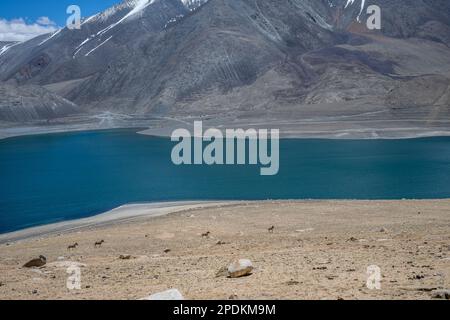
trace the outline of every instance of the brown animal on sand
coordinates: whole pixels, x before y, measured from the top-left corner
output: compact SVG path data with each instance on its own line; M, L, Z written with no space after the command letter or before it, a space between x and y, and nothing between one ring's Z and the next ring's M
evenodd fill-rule
M104 240L100 240L102 241L95 242L94 246L97 247L101 247L102 245L105 241Z
M201 234L202 238L206 238L210 236L208 235L212 234L208 231L207 232L202 234L202 236Z
M270 226L272 227L268 228L268 232L271 233L273 233L275 228L275 226Z
M78 247L78 243L76 243L72 245L69 245L67 249L69 250L74 249L76 249Z

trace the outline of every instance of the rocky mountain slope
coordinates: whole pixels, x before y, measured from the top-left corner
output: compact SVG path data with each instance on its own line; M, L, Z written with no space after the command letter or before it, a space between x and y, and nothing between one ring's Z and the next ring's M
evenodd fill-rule
M0 83L0 119L4 121L11 122L30 121L44 119L53 119L68 116L79 113L80 109L73 103L49 91L42 87L33 85L15 86L4 83Z
M79 30L62 29L53 34L41 36L26 42L0 49L0 80L13 86L34 85L43 87L78 105L82 113L93 114L106 111L125 114L181 118L185 117L246 122L284 121L333 119L339 122L351 119L363 127L365 121L422 121L426 123L450 118L450 2L445 0L210 0L127 0L104 12L86 19ZM382 8L382 29L371 31L366 28L367 8L372 3ZM28 120L17 114L16 121Z

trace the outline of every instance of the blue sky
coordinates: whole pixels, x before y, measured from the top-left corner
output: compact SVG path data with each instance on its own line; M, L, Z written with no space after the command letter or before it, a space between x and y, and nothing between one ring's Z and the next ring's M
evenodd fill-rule
M117 3L121 2L121 0L19 0L0 0L0 41L13 40L22 41L33 36L41 33L52 32L58 27L64 26L68 15L66 12L67 7L73 4L78 5L81 9L82 17L86 17L99 12Z

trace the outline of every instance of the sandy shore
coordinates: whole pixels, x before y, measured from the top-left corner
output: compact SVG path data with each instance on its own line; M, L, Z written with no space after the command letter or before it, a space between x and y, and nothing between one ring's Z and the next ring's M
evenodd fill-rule
M224 205L225 203L218 202L198 201L181 201L179 202L167 202L153 203L125 205L102 214L96 215L91 217L40 226L26 229L4 234L0 234L0 244L15 242L26 239L71 232L90 228L94 228L102 226L114 225L126 222L136 221L169 214L181 211ZM233 204L233 202L228 202L228 204Z
M443 136L450 136L450 121L446 120L436 121L432 123L420 120L370 120L366 119L362 122L357 120L353 121L348 119L344 121L340 118L317 118L294 120L276 120L272 119L256 121L229 119L203 121L205 130L209 128L276 129L280 129L280 137L285 139L296 138L349 139L400 139ZM55 124L26 125L20 126L0 125L0 139L29 135L46 134L95 130L105 130L126 128L135 129L140 134L162 137L170 137L173 131L180 128L185 128L192 132L194 122L198 118L185 118L181 119L171 118L145 118L141 119L130 116L111 114L103 114L86 116L74 119L61 119Z
M245 202L225 204L186 204L169 208L156 214L156 208L134 207L118 209L121 217L128 211L136 211L132 219L114 219L93 225L78 226L59 234L41 234L12 243L0 245L0 299L136 299L171 288L177 288L189 299L227 299L231 296L243 299L430 299L433 288L450 288L450 200L430 201L319 201ZM232 280L216 273L236 258L249 258L256 268L251 276ZM66 286L68 261L80 263L82 290L68 290ZM371 265L380 266L382 278L380 290L370 290L366 287L367 269ZM47 256L47 263L43 268L27 269L21 267L26 261L40 255ZM104 245L94 248L94 242L104 239ZM76 242L80 244L74 251L66 248ZM119 259L119 255L132 255L130 260ZM210 230L211 234L207 239L200 235ZM275 225L274 233L269 233L267 229Z

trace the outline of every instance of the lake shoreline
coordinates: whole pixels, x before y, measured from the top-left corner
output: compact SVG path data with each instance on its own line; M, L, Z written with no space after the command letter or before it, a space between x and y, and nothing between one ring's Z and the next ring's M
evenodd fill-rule
M228 205L233 205L241 201L175 201L173 202L160 202L133 204L124 205L103 213L83 218L41 225L0 234L0 244L15 242L29 239L70 232L76 232L82 230L100 228L110 225L125 223L142 219L147 219L183 211L195 209Z
M213 201L186 201L154 202L123 205L105 212L83 218L64 221L40 225L0 234L0 244L12 243L17 242L60 234L77 232L100 229L105 227L130 223L137 223L154 218L190 211L205 209L207 208L212 209L216 208L254 204L287 203L327 203L331 202L338 203L371 203L376 204L394 202L409 204L425 202L441 202L450 201L450 197L440 199L415 199L393 200L365 200L343 199L297 199L275 200L235 200Z
M113 130L100 133L94 132L48 136L36 136L4 142L0 151L0 157L3 174L0 184L3 191L1 233L37 225L96 215L124 204L166 201L212 200L321 199L363 200L390 199L441 199L450 197L450 190L445 178L450 174L450 169L447 165L450 152L449 137L391 141L307 140L289 140L281 141L280 173L270 177L261 176L259 166L176 166L170 159L173 143L165 139L151 139L136 134L134 130ZM196 179L203 176L207 172L207 179Z
M410 139L436 137L446 137L450 136L450 129L446 130L442 128L417 128L413 127L409 128L379 128L367 129L341 128L334 130L329 128L339 123L332 122L324 126L323 130L318 129L313 131L303 130L299 130L300 125L296 128L292 127L285 129L272 124L266 128L280 129L280 139L314 139L347 140L381 140ZM26 136L40 135L97 131L119 130L123 129L136 130L137 134L163 138L170 138L173 131L179 128L184 128L192 131L192 124L172 120L168 125L152 127L144 124L103 126L98 124L84 123L68 125L38 126L0 127L0 140L17 137ZM248 129L253 128L257 129L264 128L261 124L252 125L244 123L225 123L220 125L221 128L227 127ZM204 129L214 127L214 124L210 124Z

